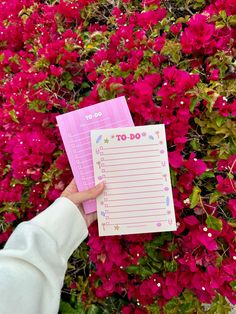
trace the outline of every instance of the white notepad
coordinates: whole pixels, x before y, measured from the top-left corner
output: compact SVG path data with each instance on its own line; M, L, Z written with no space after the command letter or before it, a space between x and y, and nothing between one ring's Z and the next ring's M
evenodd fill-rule
M104 191L97 199L97 209L99 232L99 236L146 233L152 232L171 231L176 230L176 225L168 161L165 131L164 125L149 125L151 126L130 127L114 129L98 130L92 130L91 135L94 175L96 184L102 181L106 181L106 187Z

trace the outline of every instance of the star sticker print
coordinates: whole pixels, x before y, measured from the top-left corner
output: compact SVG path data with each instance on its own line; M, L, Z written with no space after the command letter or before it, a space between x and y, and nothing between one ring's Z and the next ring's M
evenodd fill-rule
M113 229L118 231L119 229L119 225L115 225L114 227L115 228Z
M109 139L107 138L105 138L104 141L104 143L108 144L109 143Z

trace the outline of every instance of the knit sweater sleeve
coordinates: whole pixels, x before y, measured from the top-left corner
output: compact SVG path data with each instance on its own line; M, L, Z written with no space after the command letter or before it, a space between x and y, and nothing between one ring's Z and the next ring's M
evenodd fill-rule
M60 197L44 211L30 221L19 224L8 240L3 250L0 251L0 314L10 314L14 313L21 314L53 314L58 313L61 287L62 287L68 259L72 253L88 235L88 230L83 217L75 204L65 197Z

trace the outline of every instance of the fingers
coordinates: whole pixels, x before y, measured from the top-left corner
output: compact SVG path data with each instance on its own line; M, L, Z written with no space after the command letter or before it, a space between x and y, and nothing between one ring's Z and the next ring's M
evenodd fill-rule
M67 194L74 193L78 192L78 190L74 179L72 179L72 180L66 188L63 193L63 194Z
M94 199L99 195L101 194L104 189L105 185L105 183L103 182L101 182L93 188L90 189L85 191L75 193L72 195L71 196L71 200L73 196L73 202L77 204L77 205L85 201L89 200Z

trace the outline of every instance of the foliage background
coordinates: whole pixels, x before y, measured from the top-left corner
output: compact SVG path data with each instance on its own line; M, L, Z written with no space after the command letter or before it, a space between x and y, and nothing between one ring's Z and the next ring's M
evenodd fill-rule
M235 73L236 6L234 0L160 1L154 0L140 1L118 0L102 1L89 0L77 1L69 0L51 1L17 0L9 2L0 0L0 160L1 244L5 242L18 223L31 218L44 209L60 195L72 176L54 116L124 94L136 125L162 123L166 124L170 166L178 229L176 233L168 233L102 238L98 238L96 223L91 227L89 239L71 257L63 288L61 313L228 313L230 308L227 302L236 303L235 286L236 254L235 249L236 185L235 181L236 163L236 96Z

